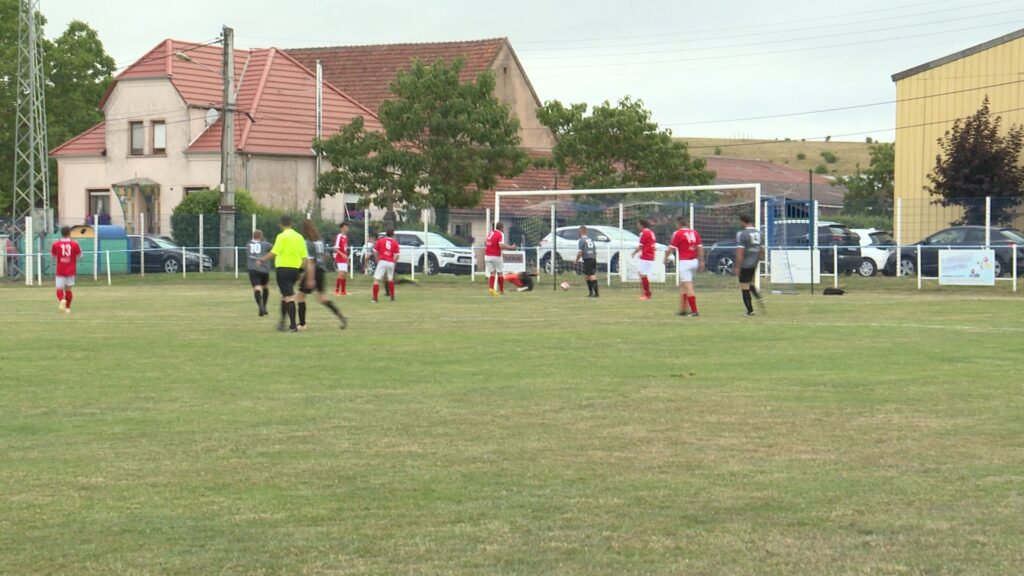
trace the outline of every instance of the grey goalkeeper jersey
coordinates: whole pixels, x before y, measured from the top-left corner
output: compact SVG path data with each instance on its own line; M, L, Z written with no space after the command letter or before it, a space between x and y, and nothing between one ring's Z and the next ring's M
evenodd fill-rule
M325 245L322 240L311 241L307 239L306 243L307 251L307 258L313 261L314 267L326 272L333 271L333 264L332 260L328 259Z
M249 271L265 273L269 273L271 265L267 262L260 263L259 259L269 253L273 246L268 242L264 240L251 240L247 245L247 263Z
M594 241L590 237L585 235L586 236L581 236L578 242L578 249L582 254L582 258L587 259L589 258L596 259L597 255L597 250Z
M737 243L744 248L744 254L742 262L739 263L740 267L746 269L755 268L761 260L763 249L761 232L755 228L751 227L744 229L737 233Z

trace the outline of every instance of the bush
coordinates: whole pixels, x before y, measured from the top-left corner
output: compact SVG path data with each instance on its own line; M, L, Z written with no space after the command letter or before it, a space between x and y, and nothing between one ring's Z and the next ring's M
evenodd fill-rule
M814 172L818 174L828 174L829 172L828 168L823 164L819 164L814 168Z
M844 210L841 214L835 217L835 221L839 222L846 225L851 228L873 228L890 231L893 229L893 221L891 216L854 213L848 213Z
M822 151L821 156L825 161L827 163L832 164L837 162L838 158L834 152L828 151Z
M796 156L797 160L802 160L800 161L806 160L806 154L802 152L798 152Z
M722 154L722 150L721 148L716 146L714 150L714 154L715 156L719 156Z

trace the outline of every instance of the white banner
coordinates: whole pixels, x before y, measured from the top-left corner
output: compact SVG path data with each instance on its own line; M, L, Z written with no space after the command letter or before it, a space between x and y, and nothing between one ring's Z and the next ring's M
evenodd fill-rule
M796 249L798 250L772 250L770 256L770 266L771 282L781 284L812 284L812 267L813 269L813 283L818 284L820 280L821 269L820 250Z
M527 272L526 255L525 251L502 251L503 268L505 273L512 273Z
M939 258L939 283L943 285L974 285L995 286L995 252L991 250L942 250L938 252Z

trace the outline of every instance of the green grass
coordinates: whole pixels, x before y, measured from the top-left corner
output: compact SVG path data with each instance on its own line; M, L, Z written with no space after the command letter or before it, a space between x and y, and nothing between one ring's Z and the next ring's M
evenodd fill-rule
M280 334L259 317L243 282L210 275L179 278L116 279L113 287L82 282L71 316L58 315L51 290L0 284L0 574L1018 574L1024 563L1024 386L1021 375L1022 298L1000 291L908 290L910 284L889 279L848 279L846 297L770 296L767 316L745 318L734 290L705 291L701 319L676 318L671 291L639 303L632 291L609 290L596 302L574 289L488 298L481 282L438 280L419 288L400 287L398 303L368 304L365 279L341 302L352 323L344 333L315 305L305 334Z

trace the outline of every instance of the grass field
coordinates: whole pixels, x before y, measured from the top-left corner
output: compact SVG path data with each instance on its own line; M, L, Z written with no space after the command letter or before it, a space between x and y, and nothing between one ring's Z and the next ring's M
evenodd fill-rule
M845 176L855 174L858 163L863 170L870 166L870 144L863 142L778 141L724 139L718 138L677 138L687 143L692 154L699 157L713 157L716 146L722 149L721 157L765 160L804 171L814 169L820 164L825 164L831 175ZM835 163L826 163L820 154L827 151L834 153L837 159ZM800 153L804 154L804 160L797 158Z
M277 334L270 319L259 319L245 283L212 274L187 278L118 279L113 287L82 282L70 317L59 314L51 290L0 285L0 378L0 574L1019 574L1024 566L1024 396L1021 372L1024 306L1020 295L978 291L913 292L879 278L862 281L844 297L769 296L767 316L743 317L738 292L721 290L701 295L702 318L677 318L670 291L640 303L632 291L608 291L596 302L575 289L489 298L481 282L434 280L420 288L400 288L398 302L370 305L362 278L342 307L352 319L348 331L339 331L323 309L312 307L310 331L298 334Z

